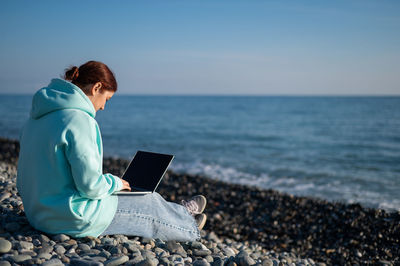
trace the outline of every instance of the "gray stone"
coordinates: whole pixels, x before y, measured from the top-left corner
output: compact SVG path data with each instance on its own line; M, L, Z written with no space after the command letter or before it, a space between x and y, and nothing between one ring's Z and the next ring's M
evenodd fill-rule
M3 260L0 261L0 266L11 266L10 262Z
M193 266L210 266L210 262L209 264L205 259L199 259L193 262Z
M264 259L262 262L262 266L273 266L274 264L272 260L267 258L268 259Z
M156 247L154 250L154 252L159 258L160 256L160 254L166 253L165 250L161 249L163 248Z
M104 264L104 265L111 266L121 265L122 264L128 261L129 259L129 257L125 255L122 255L122 256L111 258L113 259L107 260Z
M89 251L90 249L89 245L82 243L78 245L78 248L83 251Z
M103 264L103 263L96 261L80 259L71 259L70 264L72 266L102 266Z
M43 253L51 253L53 251L53 247L49 246L45 246L47 247L42 247L39 251L38 253L40 254Z
M141 243L144 244L151 244L149 243L154 242L154 240L150 238L142 238Z
M37 253L31 250L28 251L24 251L18 254L30 255L32 257L36 257L37 255Z
M218 238L218 237L214 232L210 232L207 236L207 239L210 241L218 243L222 241Z
M222 252L228 257L235 256L235 253L230 247L226 247L222 249Z
M115 246L113 247L108 251L113 255L117 255L122 253L122 252L117 246Z
M18 249L26 250L30 250L33 249L34 246L33 243L25 241L20 241L18 244Z
M213 258L213 262L212 265L215 266L223 266L224 264L224 260L220 257L218 256Z
M183 258L180 256L175 254L169 257L170 262L171 261L175 263L183 263Z
M124 243L123 246L128 249L129 252L137 252L139 250L137 245L132 243Z
M41 241L38 239L33 239L32 242L33 245L36 246L36 247L41 245Z
M56 234L58 235L54 235L52 238L53 240L58 242L62 242L66 241L70 239L70 237L64 234Z
M28 255L20 254L22 255L16 255L12 257L12 258L15 263L19 263L23 262L27 260L30 260L32 257Z
M212 256L211 255L207 255L205 258L207 262L212 263L214 260Z
M206 249L195 249L193 252L193 253L195 256L199 256L204 257L208 255L210 255L213 253L210 250Z
M193 261L191 257L188 257L184 258L185 265L186 264L190 264L188 265L192 264L192 260Z
M37 257L37 258L41 259L45 259L48 260L52 258L52 255L49 253L39 253Z
M172 254L174 253L182 256L183 257L187 257L187 254L183 247L178 243L174 241L168 241L167 244L167 250Z
M235 259L235 261L238 265L243 266L248 266L256 264L256 262L247 254L245 255L240 256L238 255Z
M112 238L105 237L101 239L101 243L104 245L113 246L117 244L115 240Z
M5 199L9 198L11 195L9 192L4 192L0 194L0 202L4 200Z
M91 257L91 260L99 262L104 262L108 259L107 258L100 256L93 256L95 257Z
M39 237L39 239L41 242L42 243L46 242L50 242L50 239L45 235L41 234Z
M66 253L67 254L76 254L75 247L74 249L73 247L69 249Z
M64 265L61 260L60 260L56 258L49 260L45 262L42 264L40 265L47 266L55 266Z
M10 251L12 247L12 246L11 242L5 239L0 239L0 253L6 253Z
M101 252L100 250L94 249L90 249L89 251L85 251L81 253L84 255L93 257L94 256L98 256Z
M56 245L55 248L55 252L59 255L61 255L65 253L66 251L66 249L61 245Z
M151 259L155 258L156 254L153 252L149 250L140 250L140 252L142 256L145 260L147 258Z
M201 242L193 241L195 242L191 242L191 248L196 249L203 249L203 244Z
M66 241L65 240L65 244L69 245L70 246L74 246L75 249L78 245L77 246L77 241L73 239L71 239Z
M170 266L168 265L172 265L174 264L170 261L169 261L167 257L162 257L164 258L160 258L160 263L163 265Z
M105 250L101 251L98 255L103 257L108 258L111 256L111 253Z
M129 264L136 264L144 260L144 259L140 254L138 255L133 257L133 259L129 260Z
M145 258L147 259L141 261L136 265L141 266L154 266L158 265L158 260L156 259Z
M155 246L159 247L160 248L165 248L166 246L165 242L159 239L156 239L155 242Z

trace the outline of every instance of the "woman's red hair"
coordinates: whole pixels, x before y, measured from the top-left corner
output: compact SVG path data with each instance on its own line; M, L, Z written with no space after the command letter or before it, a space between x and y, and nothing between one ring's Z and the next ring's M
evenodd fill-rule
M65 74L64 79L70 81L74 84L81 88L89 84L94 84L98 82L102 82L102 89L115 92L117 89L117 83L113 73L108 67L108 66L101 62L95 61L89 61L79 67L73 66L66 70Z

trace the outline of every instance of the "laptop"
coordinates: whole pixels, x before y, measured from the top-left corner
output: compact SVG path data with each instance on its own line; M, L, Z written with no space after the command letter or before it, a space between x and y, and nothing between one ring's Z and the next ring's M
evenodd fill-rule
M167 170L174 157L173 155L156 153L152 152L142 151L137 151L137 152L126 169L121 178L127 181L130 185L132 191L119 191L114 194L121 195L142 195L152 193L156 190Z

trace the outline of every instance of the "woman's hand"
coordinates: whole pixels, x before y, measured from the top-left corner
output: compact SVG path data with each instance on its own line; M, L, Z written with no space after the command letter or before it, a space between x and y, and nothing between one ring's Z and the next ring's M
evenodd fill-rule
M121 179L121 180L123 184L122 190L126 190L131 191L131 189L129 183L123 179Z

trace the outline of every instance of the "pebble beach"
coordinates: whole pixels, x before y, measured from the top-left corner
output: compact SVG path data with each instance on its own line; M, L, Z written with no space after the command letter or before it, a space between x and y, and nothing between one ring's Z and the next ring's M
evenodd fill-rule
M272 190L260 189L256 187L224 183L210 178L194 175L179 174L168 171L157 191L167 200L177 202L197 194L204 194L209 202L205 211L209 218L202 232L201 242L165 242L158 239L149 239L120 235L106 236L95 238L72 238L66 235L49 235L31 228L25 216L22 203L16 188L16 167L18 159L19 145L17 141L0 138L0 265L30 265L34 264L51 265L261 265L400 265L400 212L387 212L383 210L366 208L358 204L347 204L306 197L297 197ZM104 158L104 171L120 176L127 165L128 161L116 158Z

